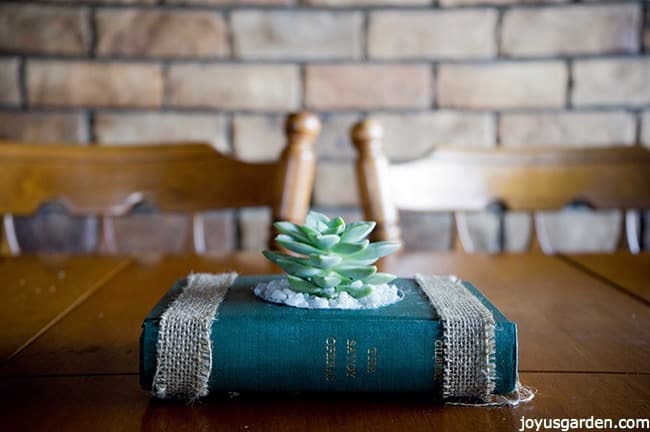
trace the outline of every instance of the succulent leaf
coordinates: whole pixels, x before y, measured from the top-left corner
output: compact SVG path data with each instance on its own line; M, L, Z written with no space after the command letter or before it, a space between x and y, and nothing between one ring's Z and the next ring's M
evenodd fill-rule
M369 242L367 239L363 241L358 243L345 243L341 242L336 245L332 248L332 252L343 255L352 255L360 252L364 250L368 246Z
M319 268L323 269L327 269L337 265L342 261L342 257L337 255L333 255L311 254L310 259L311 263Z
M277 243L290 251L302 255L297 256L271 251L264 251L264 256L284 269L293 290L330 299L343 291L356 298L364 297L372 292L372 285L387 283L393 280L396 276L386 273L377 273L377 268L372 264L379 258L397 250L400 244L392 242L370 243L366 238L375 226L375 222L357 222L348 224L340 217L331 219L321 213L309 212L304 225L298 225L288 222L279 222L274 225L280 234L276 238Z
M286 235L281 234L276 237L275 241L289 250L297 253L306 254L316 254L321 253L321 250L311 245L293 240L292 238Z
M348 243L354 243L362 240L375 228L376 224L375 222L354 222L349 224L341 237L341 241Z

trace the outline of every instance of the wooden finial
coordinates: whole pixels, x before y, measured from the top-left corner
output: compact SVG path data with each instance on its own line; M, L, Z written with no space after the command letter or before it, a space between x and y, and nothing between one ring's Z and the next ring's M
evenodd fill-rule
M388 181L389 167L388 161L383 153L382 148L383 129L380 123L371 119L365 119L353 125L350 134L358 154L356 165L359 192L365 218L377 222L377 227L370 237L374 240L390 240L399 241L401 236L399 225L398 212L391 200Z
M295 134L296 135L304 136L308 141L312 142L320 132L321 128L321 123L319 119L315 114L308 112L300 112L298 113L290 114L287 118L285 127L286 133L290 136Z

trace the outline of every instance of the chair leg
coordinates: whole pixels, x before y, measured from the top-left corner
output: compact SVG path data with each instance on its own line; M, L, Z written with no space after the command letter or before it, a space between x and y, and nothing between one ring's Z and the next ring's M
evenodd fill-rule
M467 218L465 212L454 212L452 220L452 231L455 229L457 235L455 236L456 240L454 243L454 249L464 251L467 253L474 253L476 252L469 228Z
M199 213L194 213L192 221L193 245L194 252L198 254L206 254L205 228L203 216Z
M6 246L10 255L20 255L20 248L15 230L13 215L9 214L5 214L3 217L3 227L4 233L3 248L6 241Z
M641 249L640 233L641 229L641 220L639 210L624 210L622 221L622 227L619 241L618 250L626 250L634 254L640 253Z

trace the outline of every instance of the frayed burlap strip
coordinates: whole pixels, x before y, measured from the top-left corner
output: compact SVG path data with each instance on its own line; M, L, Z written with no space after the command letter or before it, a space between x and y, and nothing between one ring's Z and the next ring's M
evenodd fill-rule
M191 401L208 394L208 383L212 365L211 330L216 311L237 276L236 273L215 274L193 274L188 276L186 285L182 292L168 307L161 317L157 345L157 366L153 381L152 390L153 395L159 398L170 398L174 397Z
M471 399L488 400L495 387L496 370L495 357L495 322L491 312L454 277L426 276L417 274L416 281L427 296L440 318L443 330L443 399L448 400Z

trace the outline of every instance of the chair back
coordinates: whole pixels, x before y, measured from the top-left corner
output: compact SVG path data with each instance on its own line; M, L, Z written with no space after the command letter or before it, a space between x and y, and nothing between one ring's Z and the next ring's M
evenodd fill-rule
M472 249L464 211L481 211L492 205L503 210L532 212L531 247L552 254L553 248L536 211L557 210L568 204L579 202L596 209L621 209L626 211L622 237L632 251L638 251L640 247L637 209L650 208L650 151L641 147L589 149L477 149L438 148L422 160L390 165L383 153L381 143L383 132L380 124L371 120L365 120L352 127L351 136L358 153L357 175L361 200L365 217L378 221L377 239L400 240L398 209L418 211L454 211L455 244L468 251Z
M13 215L32 215L45 203L56 202L61 204L73 215L97 215L102 217L102 250L116 253L117 247L112 228L112 217L126 215L136 206L143 204L150 205L163 212L197 213L193 219L193 249L204 253L205 245L199 234L203 233L200 212L205 210L254 206L271 206L274 219L302 222L309 208L315 172L315 157L313 143L320 130L320 123L317 117L307 112L288 116L286 124L287 144L278 161L271 163L247 163L222 154L209 145L187 143L133 146L135 147L0 142L0 213L4 216L5 246L14 254L20 253L20 246L13 229Z

